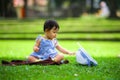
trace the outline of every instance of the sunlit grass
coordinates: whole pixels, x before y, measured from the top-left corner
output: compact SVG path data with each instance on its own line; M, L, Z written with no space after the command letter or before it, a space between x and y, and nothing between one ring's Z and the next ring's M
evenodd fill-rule
M89 16L85 17L75 18L56 19L60 26L60 32L66 31L70 30L68 31L99 31L114 30L118 30L120 29L119 25L120 26L119 20L112 20L97 18L93 16ZM0 33L5 32L43 32L43 27L44 21L47 19L35 19L31 20L33 19L29 20L16 20L12 19L14 20L0 20Z
M64 64L59 66L57 65L53 65L43 66L37 65L29 66L31 65L13 66L2 66L0 62L0 80L120 80L120 74L119 76L120 68L120 58L117 57L120 53L120 42L110 41L82 41L78 40L74 41L61 41L60 39L59 43L65 48L72 51L77 51L79 47L77 44L79 42L92 57L98 62L98 66L94 67L92 67L82 66L77 63L76 60L75 56L71 56L65 55L65 59L67 59L71 62L68 64ZM83 16L85 17L77 18L56 19L58 22L60 26L60 32L68 31L66 32L73 31L73 32L80 31L109 31L120 30L120 25L119 20L110 20L98 18L91 16L87 17ZM0 40L0 61L3 60L7 60L9 61L15 59L26 60L26 57L30 55L33 51L33 46L35 42L35 40ZM9 32L13 33L32 32L30 33L39 32L43 32L43 26L45 19L23 20L16 20L12 19L10 20L6 20L2 19L4 20L0 20L0 33L9 33ZM66 34L62 33L58 34L58 38L86 38L96 38L100 39L105 38L120 38L119 33L91 33L93 34L85 33L77 33L73 34L73 33ZM0 34L1 39L2 38L31 38L35 39L38 35L39 34Z
M41 65L35 66L37 65L31 66L27 65L23 66L0 66L0 80L22 80L26 79L27 80L39 80L43 79L48 80L77 80L91 80L95 79L96 80L119 80L120 78L118 74L119 74L120 70L120 60L117 56L119 53L120 55L120 42L112 42L90 41L59 41L59 42L61 45L69 50L73 51L77 51L79 47L77 44L77 42L78 42L84 47L87 52L97 60L98 64L99 65L95 67L91 67L83 66L79 65L76 61L75 56L65 56L65 59L67 59L71 62L69 64L65 64L58 66L58 65L40 66ZM26 41L22 40L23 41L17 40L0 40L0 60L7 60L9 61L13 59L20 59L25 60L28 55L33 51L32 48L34 44L34 40L28 41L30 40Z
M68 49L73 51L77 51L79 47L77 44L79 42L92 56L97 57L113 57L117 56L120 52L119 49L120 51L120 46L119 44L120 42L107 42L97 41L99 42L95 41L59 41L60 44L64 47ZM0 44L1 52L0 58L4 57L8 58L9 57L19 57L23 58L27 56L33 51L32 49L35 42L35 40L19 41L21 40L0 40Z

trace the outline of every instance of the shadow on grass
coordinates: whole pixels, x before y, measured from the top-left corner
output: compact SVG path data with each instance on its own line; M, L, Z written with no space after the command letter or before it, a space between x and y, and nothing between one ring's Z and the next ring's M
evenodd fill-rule
M118 57L97 57L93 58L98 62L98 67L103 66L109 66L110 68L110 65L113 69L113 65L116 69L119 69L120 71L120 58ZM81 65L76 62L76 58L74 57L67 57L65 58L69 60L71 65L82 66L84 65ZM3 60L9 61L14 60L27 60L24 58L18 58L12 57L10 58L6 57L2 57L1 59L0 57L0 62Z
M78 40L83 41L112 41L115 42L113 41L119 42L120 40L120 38L100 38L102 39L94 38L58 38L58 40L62 40L66 41L70 40L68 41L80 41ZM0 40L35 40L35 38L0 38Z

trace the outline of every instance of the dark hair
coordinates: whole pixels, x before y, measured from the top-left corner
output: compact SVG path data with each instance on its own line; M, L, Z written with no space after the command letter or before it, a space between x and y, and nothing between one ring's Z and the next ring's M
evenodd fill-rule
M54 20L46 20L44 24L44 33L46 29L49 30L50 30L54 27L56 28L54 29L59 29L59 27L58 23Z

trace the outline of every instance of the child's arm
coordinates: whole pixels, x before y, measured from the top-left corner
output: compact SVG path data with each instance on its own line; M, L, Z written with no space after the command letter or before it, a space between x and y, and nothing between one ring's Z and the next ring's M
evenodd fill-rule
M64 48L58 44L56 47L57 49L58 50L63 53L65 54L74 55L75 53L76 52L71 52Z
M37 52L39 51L40 41L41 40L36 40L36 42L33 48L34 51Z

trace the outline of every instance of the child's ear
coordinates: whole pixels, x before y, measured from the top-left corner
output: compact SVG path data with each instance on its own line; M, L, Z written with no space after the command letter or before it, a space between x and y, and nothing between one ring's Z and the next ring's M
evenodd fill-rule
M46 29L45 28L45 32L48 32L50 30Z

